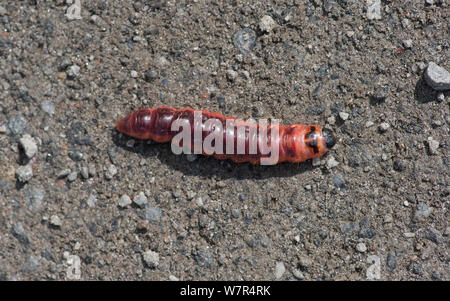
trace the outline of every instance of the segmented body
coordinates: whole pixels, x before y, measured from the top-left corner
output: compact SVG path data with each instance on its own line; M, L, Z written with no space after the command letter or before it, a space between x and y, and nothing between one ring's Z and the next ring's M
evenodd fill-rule
M218 159L230 159L237 163L244 162L249 162L253 164L259 164L261 159L270 157L273 152L260 148L262 141L272 150L278 150L277 159L272 163L289 162L300 162L321 156L335 144L335 136L330 130L324 129L317 125L307 125L295 124L287 126L279 125L262 125L239 120L216 113L205 111L196 111L190 108L178 109L167 107L159 107L155 108L147 108L138 110L119 120L116 125L117 130L127 135L140 139L149 139L161 143L170 141L182 130L172 125L176 122L191 125L191 143L190 150L194 151L194 140L194 130L196 126L201 129L200 139L203 141L213 132L223 138L221 150L207 153L202 149L202 154L211 155ZM209 127L205 126L206 122L212 119L218 120L223 126ZM239 142L246 149L238 149ZM200 118L195 119L195 112L199 113ZM273 131L278 131L278 135L271 135ZM257 147L252 149L252 143L256 143Z

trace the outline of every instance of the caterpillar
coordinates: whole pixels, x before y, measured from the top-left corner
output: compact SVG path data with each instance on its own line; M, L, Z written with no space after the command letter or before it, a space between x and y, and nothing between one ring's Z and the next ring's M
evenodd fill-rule
M117 121L116 128L119 132L135 138L146 140L150 139L160 143L172 141L173 151L178 147L178 154L181 148L187 153L192 153L211 155L218 159L230 159L236 163L247 162L254 164L274 164L284 162L300 162L322 156L336 144L336 136L331 130L315 125L308 125L294 124L286 126L271 123L270 125L242 121L235 118L216 113L203 110L199 111L190 108L178 109L167 107L157 107L140 109Z

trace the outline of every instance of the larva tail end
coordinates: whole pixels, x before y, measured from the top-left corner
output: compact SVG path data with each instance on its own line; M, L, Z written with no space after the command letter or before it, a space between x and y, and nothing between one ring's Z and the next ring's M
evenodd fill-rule
M116 125L116 129L120 132L127 135L130 135L131 131L130 125L128 121L129 121L129 116L122 118L117 121Z

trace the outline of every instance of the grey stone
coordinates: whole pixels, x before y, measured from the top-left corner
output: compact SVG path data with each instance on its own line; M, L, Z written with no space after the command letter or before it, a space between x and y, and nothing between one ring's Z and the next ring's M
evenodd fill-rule
M421 202L420 202L417 207L417 209L414 214L414 220L417 221L421 222L426 220L431 214L433 212L433 208L428 206L425 204Z
M159 254L156 252L150 250L146 250L143 254L143 257L144 261L149 268L154 269L159 265Z
M380 132L384 133L385 132L390 128L390 127L389 123L384 122L380 124L379 127Z
M333 179L333 184L337 187L341 189L345 187L345 180L341 174L336 174Z
M28 165L18 167L16 170L16 176L19 181L23 183L25 183L29 181L32 178L33 174L32 170L31 165L28 164Z
M283 275L285 272L286 271L285 266L283 262L276 262L275 273L275 277L276 279L280 279Z
M49 115L52 116L54 114L55 108L55 107L52 101L45 101L41 104L40 108Z
M235 46L241 53L246 54L248 53L254 48L256 39L256 33L252 30L248 28L244 28L235 32L233 36L233 41Z
M368 238L370 239L376 236L376 234L375 230L372 226L367 218L362 219L359 224L360 228L358 235L361 238Z
M367 10L366 15L369 20L380 20L381 18L381 0L367 0Z
M431 228L425 234L425 238L426 238L431 241L437 244L441 244L443 242L443 238L441 234L438 230Z
M19 140L19 144L23 150L27 158L30 159L34 157L38 150L37 144L36 143L34 139L29 134L25 134Z
M118 172L116 166L114 164L110 164L108 167L108 168L105 173L105 175L106 179L111 180L117 173Z
M9 134L13 136L20 135L24 133L27 129L27 123L25 119L20 115L16 115L9 118L8 123Z
M340 112L339 115L340 118L344 121L348 119L349 118L349 114L345 112Z
M95 207L95 206L97 202L96 192L94 189L89 195L86 201L87 205L92 208Z
M12 232L13 236L17 239L18 239L20 243L22 243L25 247L29 246L29 240L28 235L24 228L22 223L21 222L17 222L13 227Z
M69 169L63 169L65 170L61 170L57 175L58 180L59 179L67 177L71 172L71 170Z
M85 179L88 179L89 177L89 171L87 167L85 166L84 166L80 168L80 172L81 176Z
M367 248L365 244L363 243L358 243L356 246L356 250L359 252L363 253L367 251Z
M424 76L427 83L430 86L435 90L440 91L450 90L450 72L434 63L435 62L430 62L425 72Z
M32 255L29 255L25 263L23 268L23 272L26 274L29 274L34 272L39 269L40 265L40 258L36 256Z
M389 252L387 256L386 263L386 264L388 268L391 272L395 270L396 266L396 258L395 253L391 252Z
M277 24L269 15L264 15L266 16L263 16L259 23L259 27L261 31L270 33L272 30Z
M294 277L298 279L299 280L304 280L305 278L304 274L298 269L294 270L293 273Z
M42 189L28 185L24 190L25 199L25 203L27 207L31 212L35 213L39 212L42 208L42 202L44 199L45 195L45 191Z
M74 172L72 172L67 176L67 180L70 182L74 182L77 178L78 174L75 170Z
M132 201L140 207L145 207L148 201L146 196L144 192L141 191Z
M62 224L61 219L56 215L52 215L50 218L50 224L55 227L60 227Z
M434 140L433 137L428 137L427 141L428 145L429 152L432 156L433 155L437 154L437 151L439 147L439 141Z
M154 207L150 204L146 204L144 212L144 218L151 223L159 223L161 220L162 215L162 211L160 208L156 207Z
M0 4L0 16L7 14L7 13L6 9L2 6Z
M77 65L73 65L69 67L66 73L67 73L67 76L71 78L74 78L78 76L80 71L80 67Z
M226 71L227 79L233 82L237 78L238 74L237 72L231 69L230 69Z
M210 251L207 249L199 247L195 252L194 257L195 262L201 267L210 268L214 263L214 258Z
M126 207L132 203L131 199L128 195L124 194L125 195L122 195L119 199L118 205L123 208Z

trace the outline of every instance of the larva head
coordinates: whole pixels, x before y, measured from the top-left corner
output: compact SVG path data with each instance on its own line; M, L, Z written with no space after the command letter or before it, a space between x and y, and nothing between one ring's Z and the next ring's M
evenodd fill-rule
M306 128L307 129L304 138L304 142L306 146L309 150L312 158L316 158L321 156L325 154L328 150L334 146L336 142L336 137L334 133L330 130L325 128L323 129L319 126L315 125L311 125Z
M150 135L151 118L152 118L151 110L147 109L142 109L132 113L125 117L117 121L116 125L116 129L120 132L132 137L140 139L149 139Z

